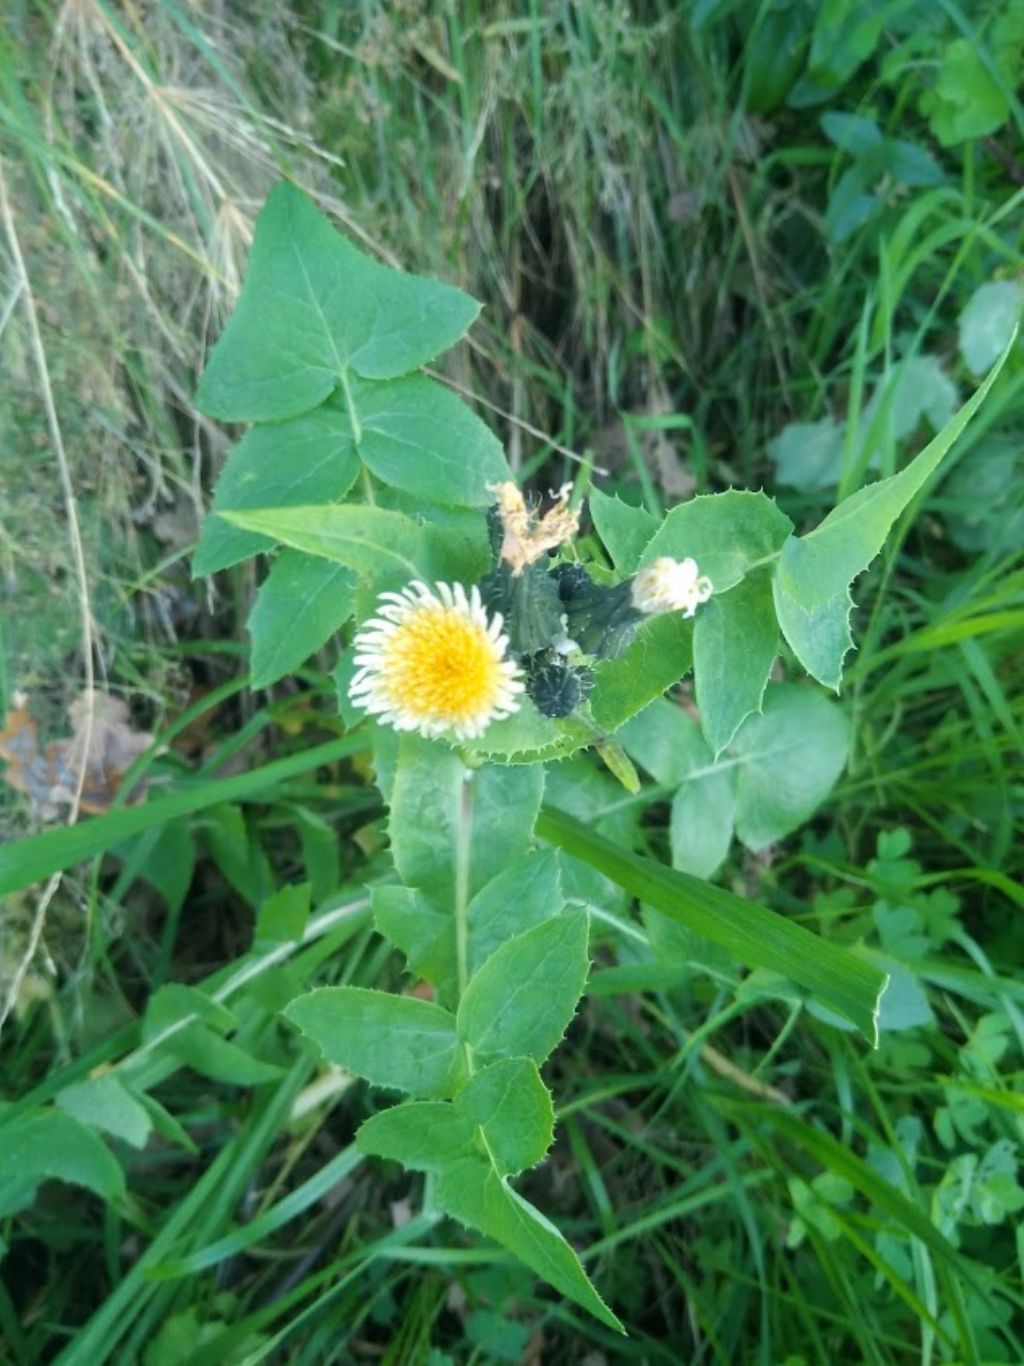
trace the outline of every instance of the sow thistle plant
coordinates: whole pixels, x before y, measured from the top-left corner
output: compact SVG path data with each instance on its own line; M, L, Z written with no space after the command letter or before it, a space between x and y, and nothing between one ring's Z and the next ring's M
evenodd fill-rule
M296 996L282 1013L326 1059L402 1100L373 1113L356 1134L361 1151L426 1174L424 1203L501 1244L557 1290L615 1329L621 1328L559 1230L517 1192L512 1178L543 1160L553 1138L553 1101L539 1070L562 1040L587 986L593 940L609 930L564 890L564 872L581 859L652 910L671 917L873 1037L884 976L870 961L704 881L736 832L758 849L810 815L846 762L846 725L839 707L812 684L768 684L781 641L817 684L837 690L850 640L851 585L973 413L996 373L907 469L858 491L804 536L765 493L734 490L688 500L661 519L595 489L576 502L568 485L537 501L516 487L496 437L452 391L421 370L467 331L481 307L457 288L378 266L341 236L295 187L278 185L258 219L245 288L201 380L198 403L211 417L251 426L228 457L196 554L195 573L207 574L263 552L274 555L251 616L253 686L272 684L338 633L344 644L334 678L346 724L368 728L377 781L387 806L394 879L371 888L375 929L403 955L411 978L432 988L408 994L330 985ZM715 800L689 804L679 789L681 872L622 849L544 801L545 765L593 745L626 783L637 783L633 761L660 781L685 786L688 773L713 774ZM807 732L824 771L786 770L786 735ZM701 734L662 695L692 669ZM588 516L604 553L583 554L582 517ZM718 852L702 861L695 852L700 829Z

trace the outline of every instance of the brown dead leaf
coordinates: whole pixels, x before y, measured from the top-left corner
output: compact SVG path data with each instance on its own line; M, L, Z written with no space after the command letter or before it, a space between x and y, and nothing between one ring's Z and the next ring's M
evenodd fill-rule
M80 778L84 774L79 810L91 814L106 813L119 790L123 775L136 757L152 745L153 736L132 730L127 704L121 699L94 689L91 695L83 693L68 707L72 733L41 747L37 725L31 714L28 696L17 693L12 697L13 707L6 715L0 735L0 757L8 762L1 778L11 787L25 794L42 819L56 819L62 807L73 805ZM143 785L136 786L129 800L136 802L144 797Z

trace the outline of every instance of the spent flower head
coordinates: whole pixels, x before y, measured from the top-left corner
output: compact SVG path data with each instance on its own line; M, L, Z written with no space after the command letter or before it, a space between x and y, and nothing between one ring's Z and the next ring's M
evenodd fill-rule
M685 617L692 617L699 605L709 599L714 589L710 578L700 575L696 560L688 557L680 561L667 557L660 557L637 572L632 582L631 597L634 608L645 614L650 615L681 611Z
M500 613L489 616L475 586L468 595L461 584L436 583L433 588L416 580L401 591L380 594L375 615L363 625L354 640L356 672L349 686L350 701L400 731L417 731L429 739L448 733L461 740L479 737L491 722L518 711L524 686L518 665L507 657L508 642Z
M528 506L521 491L515 483L509 481L491 486L497 501L497 513L503 532L498 561L508 565L514 578L520 576L525 568L575 535L579 527L579 510L569 510L568 504L572 489L571 483L564 484L553 497L553 506L542 515L537 508Z

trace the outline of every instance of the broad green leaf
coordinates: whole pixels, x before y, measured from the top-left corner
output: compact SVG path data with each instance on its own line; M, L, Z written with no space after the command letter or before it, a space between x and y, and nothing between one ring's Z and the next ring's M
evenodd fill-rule
M198 1148L176 1117L144 1090L139 1090L135 1095L147 1113L156 1132L169 1141L177 1144L190 1153L198 1153Z
M444 993L457 977L454 918L450 912L442 912L418 890L404 886L384 885L373 888L371 893L374 921L379 932L402 951L406 958L410 973L433 983Z
M469 769L453 749L406 734L400 740L397 765L390 801L389 830L395 864L404 882L421 890L443 910L453 904L457 877L463 877L466 892L470 898L507 864L523 856L527 850L543 789L543 771L538 767Z
M285 550L276 559L267 578L260 587L246 626L252 638L251 688L265 687L298 668L335 633L340 629L352 614L356 579L352 571L330 561L293 550Z
M279 1079L283 1073L281 1068L258 1059L237 1044L220 1036L202 1024L191 1024L170 1035L160 1046L161 1050L203 1075L227 1084L241 1086L261 1085Z
M689 557L696 560L701 573L710 578L716 592L721 593L736 585L753 567L774 560L792 530L792 523L764 493L730 490L720 494L697 496L672 509L642 555L641 564L647 564L660 557L667 556L680 560Z
M784 637L805 670L822 684L838 692L842 676L843 662L853 643L850 627L850 617L854 604L848 587L841 590L835 597L817 607L807 608L790 595L777 574L772 581L773 600L779 625Z
M627 847L634 847L643 813L641 803L625 800L623 791L615 780L586 757L573 761L551 765L546 773L545 794L551 803L612 840ZM583 861L561 856L563 895L567 903L594 907L620 917L628 913L629 899L621 888Z
M194 576L211 574L272 547L275 538L230 524L218 514L226 511L330 504L345 498L360 470L347 413L336 406L328 406L283 423L254 426L232 450L217 483L210 515L205 519L193 563Z
M859 115L830 110L822 114L819 121L824 132L832 143L856 156L865 153L882 143L882 135L876 123L872 119Z
M624 722L681 679L690 667L692 660L692 625L677 614L669 614L643 622L635 641L619 658L602 662L596 667L594 688L590 701L593 718L597 726L612 736Z
M211 809L203 819L201 827L209 853L226 880L250 906L256 907L273 889L273 876L268 857L262 843L249 828L245 815L237 804L226 803Z
M196 845L190 823L184 820L169 821L161 829L152 829L124 842L111 852L122 863L122 875L139 876L160 894L172 915L180 909L191 886L196 858Z
M738 768L735 815L737 835L748 848L757 851L776 841L804 822L827 796L845 766L849 747L849 726L837 704L810 688L788 684L772 686L766 694L764 712L747 718L729 749Z
M461 1115L453 1103L446 1101L414 1101L395 1106L372 1116L359 1127L355 1141L361 1151L370 1155L397 1161L411 1170L438 1171L458 1158L474 1153L475 1122L469 1117Z
M572 1249L552 1223L518 1195L484 1158L468 1155L439 1170L433 1189L433 1197L438 1207L465 1224L492 1238L510 1251L559 1292L583 1307L601 1322L618 1331L623 1331L622 1325L597 1294Z
M151 996L147 1005L142 1027L142 1039L148 1042L164 1031L183 1022L201 1022L221 1032L225 1032L236 1027L237 1021L231 1011L198 988L175 982L161 987Z
M120 1166L97 1135L63 1110L47 1108L27 1112L4 1124L0 1144L0 1218L31 1205L37 1187L45 1180L54 1179L89 1189L104 1200L118 1199L125 1194L124 1176Z
M991 70L989 62L973 41L961 38L943 45L937 75L925 90L919 101L921 111L928 118L931 131L944 147L980 138L998 129L1009 118L1010 108L997 71Z
M841 474L844 443L844 427L830 416L812 423L789 423L768 444L768 455L775 465L776 477L780 483L802 491L809 491L836 487Z
M553 1141L554 1114L551 1097L533 1061L528 1058L516 1057L497 1062L477 1072L455 1099L454 1107L458 1115L479 1129L485 1149L499 1175L513 1175L540 1162Z
M643 902L725 948L733 958L747 965L765 967L800 984L819 1000L853 1022L872 1043L877 1043L876 1017L879 997L886 981L884 973L849 952L817 936L788 919L693 876L666 867L602 837L563 812L545 806L538 817L537 834L566 852L591 864Z
M696 768L703 767L709 762L710 754L694 723L677 702L658 698L621 728L617 737L631 757L659 784L668 788L675 788Z
M619 736L629 753L661 786L678 789L673 796L670 823L670 843L673 867L702 878L712 877L723 864L733 840L736 774L729 768L716 766L713 755L694 721L675 703L659 699L625 726Z
M299 884L290 884L281 888L260 906L257 916L255 938L281 942L294 942L302 939L309 918L311 901L311 884L307 882Z
M247 274L236 309L212 353L199 385L197 402L202 411L230 422L287 418L317 407L329 396L347 370L367 379L389 379L411 372L456 342L478 315L479 304L455 288L380 266L351 245L296 187L283 182L274 188L258 218Z
M351 396L360 430L359 457L383 483L432 501L483 508L495 500L489 486L511 478L500 442L487 427L450 389L424 376L414 375L382 383L361 382L352 386Z
M881 411L887 410L888 429L893 439L904 440L915 432L924 418L935 431L940 431L953 416L959 398L956 386L945 371L938 356L926 353L906 356L878 383L864 412L862 422L866 432Z
M533 1062L523 1057L498 1062L477 1072L452 1101L412 1101L373 1116L360 1127L356 1141L362 1151L401 1162L416 1170L440 1170L460 1156L474 1153L489 1160L500 1175L515 1174L541 1161L552 1141L554 1119L551 1098Z
M339 504L319 507L274 508L241 512L226 512L222 515L231 524L262 533L294 549L335 562L364 575L390 574L408 578L419 578L422 529L411 519L397 512L365 505Z
M89 1128L102 1130L138 1149L144 1148L154 1125L147 1109L112 1071L64 1088L56 1097L57 1105Z
M617 497L604 494L598 489L592 488L588 497L590 513L598 534L616 569L623 574L632 574L638 565L641 555L659 527L659 521L644 508L633 506L622 501Z
M544 922L504 943L472 977L459 1005L457 1024L459 1036L482 1058L530 1057L541 1063L557 1046L574 1014L589 971L587 913L575 908Z
M382 507L404 513L421 525L419 552L422 579L426 582L460 582L468 586L479 581L491 567L492 557L485 518L477 507L462 507L434 502L419 494L414 495L382 485L376 490L377 504ZM370 613L360 610L356 613L361 617Z
M868 189L871 182L870 170L863 161L859 161L841 175L829 199L824 220L826 235L831 245L838 246L848 240L857 230L865 225L882 207L882 200Z
M699 771L701 775L683 783L672 798L669 829L671 859L673 868L704 878L710 878L719 870L727 857L734 833L736 803L734 774L716 769L708 749L709 766Z
M586 732L573 717L568 725L542 716L530 698L524 694L521 698L519 710L510 716L490 725L481 737L471 742L469 747L474 754L509 762L532 762L537 756L550 757L562 746L566 754L587 743Z
M326 1059L378 1085L429 1097L450 1095L457 1077L457 1040L454 1016L433 1003L379 991L347 986L318 988L296 999L282 1013L321 1049Z
M778 644L778 631L772 596L772 577L767 568L749 573L743 581L727 593L713 595L697 614L693 640L695 688L702 729L714 755L722 753L747 715L759 712Z
M988 281L977 288L960 315L959 324L959 342L960 352L969 369L975 374L982 374L996 362L1016 329L1024 301L1024 287L1018 279Z
M806 609L815 609L839 598L856 576L866 569L882 546L891 526L929 479L983 401L1004 364L1013 342L1013 337L979 389L918 456L902 472L871 484L845 499L807 537L790 537L783 547L777 573L781 588Z
M547 849L529 855L504 869L488 882L470 903L467 914L468 936L468 964L470 973L475 972L494 951L514 936L560 913L563 905L559 859L556 851Z

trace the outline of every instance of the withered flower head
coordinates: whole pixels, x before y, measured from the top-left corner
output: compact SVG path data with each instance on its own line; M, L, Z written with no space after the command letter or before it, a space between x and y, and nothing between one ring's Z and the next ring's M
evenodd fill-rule
M528 507L521 491L514 482L509 481L490 487L497 497L497 509L503 532L499 555L502 562L508 564L514 577L518 577L526 567L576 534L579 528L579 512L568 508L572 485L567 483L554 495L554 505L542 515L538 508Z

